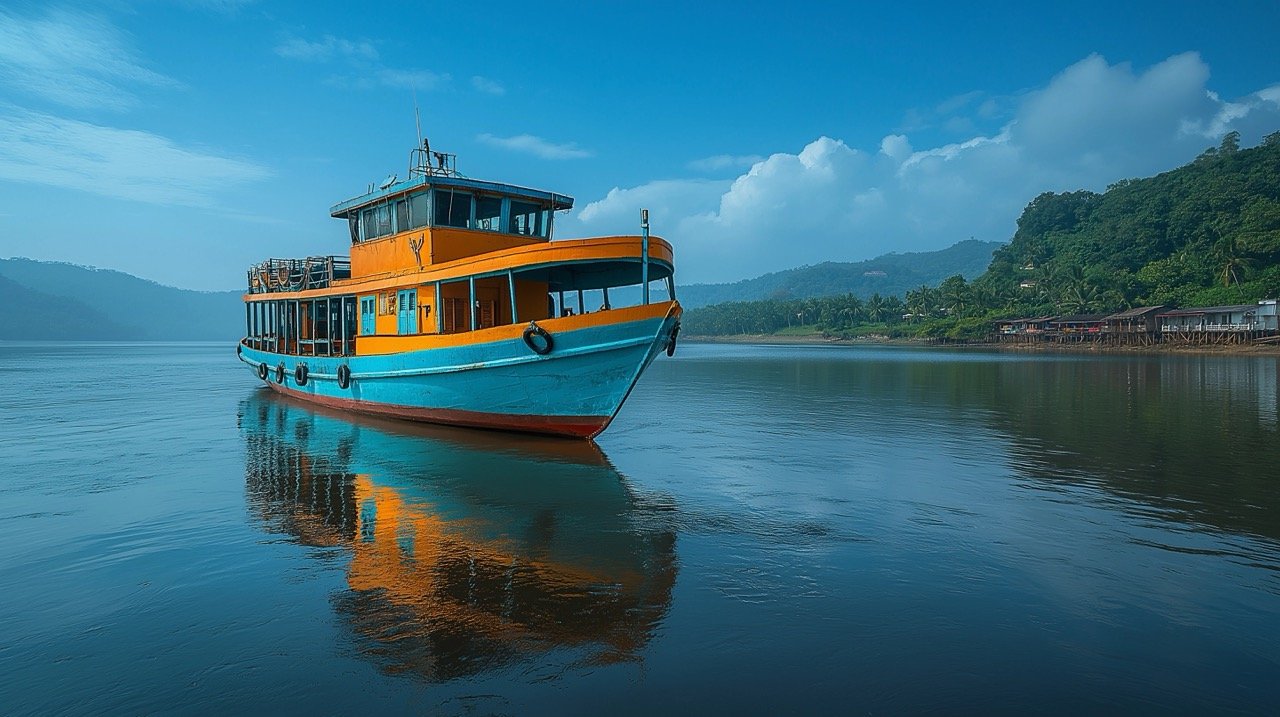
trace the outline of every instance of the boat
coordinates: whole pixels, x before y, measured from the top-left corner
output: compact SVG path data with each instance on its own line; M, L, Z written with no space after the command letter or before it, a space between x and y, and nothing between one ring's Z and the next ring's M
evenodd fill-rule
M572 196L462 176L453 153L434 152L427 141L410 152L407 180L393 175L361 195L331 206L330 215L348 224L350 254L265 260L249 268L244 298L246 333L237 348L239 359L271 390L332 408L425 422L593 439L610 424L645 369L660 353L674 354L682 310L675 296L673 251L669 242L649 234L647 210L641 213L641 234L552 241L555 214L573 208Z

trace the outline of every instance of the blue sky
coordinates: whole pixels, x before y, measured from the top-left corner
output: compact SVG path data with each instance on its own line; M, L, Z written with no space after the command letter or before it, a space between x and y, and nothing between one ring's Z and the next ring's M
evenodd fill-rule
M346 252L345 228L326 208L405 168L415 138L414 95L434 148L457 152L463 174L569 193L577 207L557 218L557 238L637 232L639 207L652 209L654 231L675 243L680 282L728 281L824 260L859 260L888 252L938 249L963 239L1008 240L1022 207L1041 191L1098 190L1121 178L1150 175L1183 164L1234 128L1248 147L1280 127L1279 3L1203 3L895 3L415 3L378 5L189 0L184 2L6 3L0 6L0 254L105 266L177 286L202 289L239 288L247 265L266 257Z

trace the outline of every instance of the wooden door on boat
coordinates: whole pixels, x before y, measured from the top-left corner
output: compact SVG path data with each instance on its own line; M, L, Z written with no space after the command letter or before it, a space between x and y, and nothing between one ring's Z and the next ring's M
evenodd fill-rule
M360 335L372 335L376 333L376 305L377 299L373 296L361 297Z
M417 323L417 289L398 290L397 304L398 310L398 333L402 335L418 333Z

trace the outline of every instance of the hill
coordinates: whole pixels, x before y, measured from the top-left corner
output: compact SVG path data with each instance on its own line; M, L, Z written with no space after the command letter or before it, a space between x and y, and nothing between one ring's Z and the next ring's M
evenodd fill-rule
M939 251L910 253L892 253L862 262L829 262L776 272L732 283L712 284L694 284L678 287L678 297L685 308L696 308L724 302L736 302L769 299L798 299L849 294L865 299L875 294L898 295L923 285L935 286L949 276L960 274L968 279L976 277L986 270L991 261L993 253L1004 244L996 242L986 242L969 239Z
M0 325L0 339L21 340L63 339L100 340L104 339L185 341L194 340L236 340L243 334L244 313L240 292L200 292L169 287L116 271L90 268L66 263L45 262L16 258L0 260L0 294L8 314Z
M771 333L790 327L846 335L868 333L973 339L987 336L996 318L1114 312L1128 308L1158 305L1178 307L1242 304L1280 296L1280 132L1269 134L1257 148L1240 149L1235 131L1189 164L1153 177L1120 181L1101 194L1089 191L1039 194L1023 211L1011 242L995 251L987 271L971 282L957 272L934 287L924 286L896 295L884 294L866 301L850 294L814 299L775 299L717 304L688 312L684 320L689 334Z
M0 302L5 308L0 314L0 339L43 340L135 340L141 337L137 329L118 325L83 302L32 290L0 275Z
M1232 132L1190 164L1153 177L1120 181L1101 194L1086 191L1041 194L1026 207L1010 245L997 252L988 271L974 284L998 300L990 308L1004 304L1031 312L1060 306L1077 312L1110 311L1134 305L1201 306L1246 303L1280 294L1280 132L1269 135L1259 147L1239 149L1237 133Z

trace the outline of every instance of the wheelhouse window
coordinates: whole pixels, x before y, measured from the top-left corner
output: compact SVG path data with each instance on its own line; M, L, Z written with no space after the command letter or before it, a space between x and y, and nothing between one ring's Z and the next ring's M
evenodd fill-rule
M408 224L409 228L418 228L428 225L430 216L428 206L428 201L429 195L426 191L411 195L408 202L409 208L409 219Z
M376 226L376 236L384 236L392 233L391 214L390 207L384 204L375 208Z
M471 222L473 198L471 194L447 190L434 190L434 226L468 228Z
M409 217L409 209L408 202L402 199L395 202L394 206L395 222L395 231L400 232L405 231L410 228Z
M476 220L474 228L489 231L501 231L502 198L495 196L479 196L476 201Z
M537 204L519 201L512 199L510 203L510 218L508 232L510 233L531 236L545 236L545 229L542 221L542 208Z

